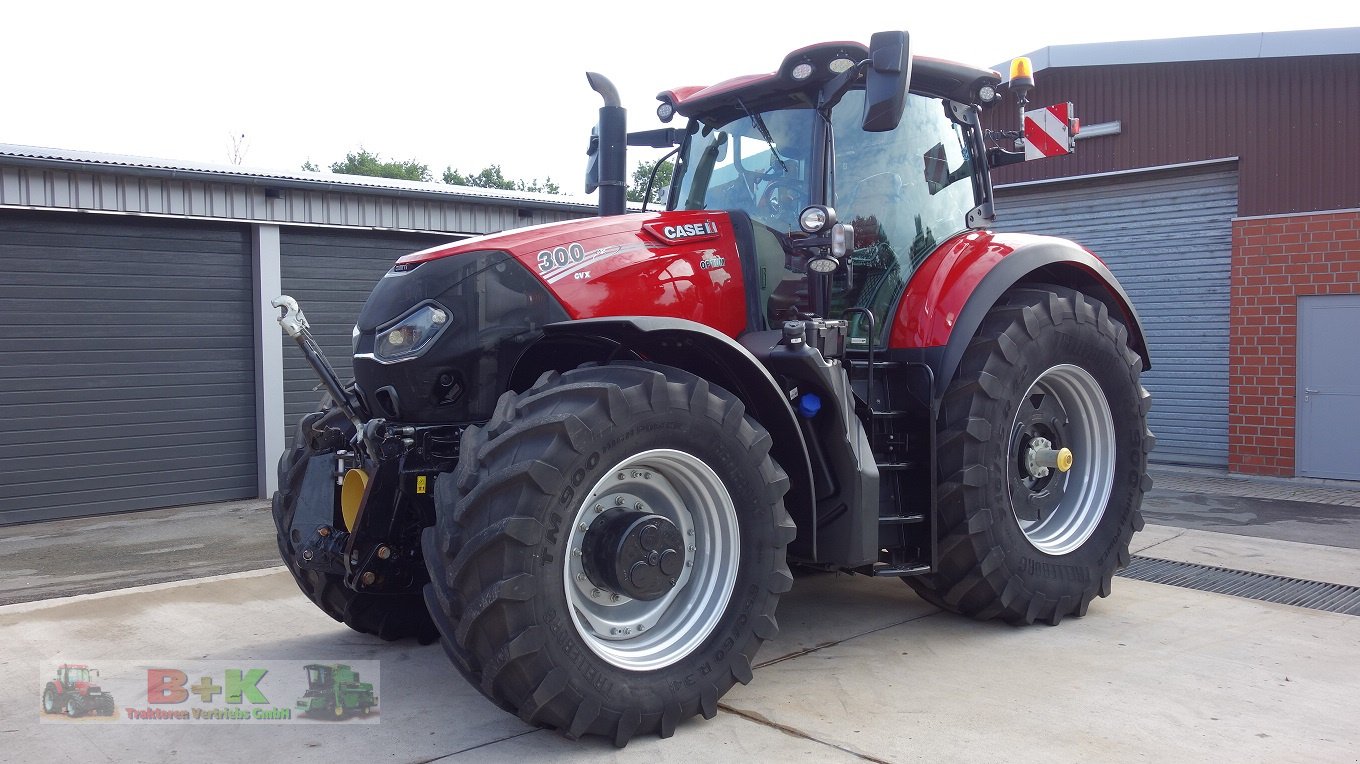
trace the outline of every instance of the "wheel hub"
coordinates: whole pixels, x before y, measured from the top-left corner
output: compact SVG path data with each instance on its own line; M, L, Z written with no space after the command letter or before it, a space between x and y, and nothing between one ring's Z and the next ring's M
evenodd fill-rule
M1013 509L1020 520L1042 520L1062 501L1065 482L1057 478L1047 464L1050 454L1056 453L1055 448L1065 450L1067 416L1053 395L1035 394L1027 397L1017 415L1012 438L1012 459L1011 494Z
M595 586L638 600L649 601L660 598L676 585L679 576L684 569L686 558L683 536L675 524L662 515L637 510L611 509L589 526L582 543L582 563L587 576Z
M1113 485L1115 450L1115 430L1109 405L1097 380L1087 370L1073 364L1058 364L1041 373L1020 400L1011 431L1009 488L1012 511L1027 540L1038 550L1049 555L1064 555L1086 542L1100 522Z

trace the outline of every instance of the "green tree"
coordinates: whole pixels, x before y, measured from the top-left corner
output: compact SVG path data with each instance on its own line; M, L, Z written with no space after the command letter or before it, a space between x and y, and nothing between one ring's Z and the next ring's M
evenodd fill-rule
M560 186L548 177L541 185L536 177L527 183L523 180L513 180L505 177L499 164L491 164L477 173L463 173L449 166L444 170L442 178L446 184L469 186L482 188L561 194Z
M406 161L383 161L380 155L368 151L362 147L356 152L347 153L345 160L331 164L331 170L336 173L429 182L433 179L427 164L420 163L413 159Z
M638 164L633 173L631 182L626 193L626 198L633 202L643 202L648 182L653 169L657 165L657 161L643 161ZM659 189L668 188L672 179L674 168L673 162L667 160L661 162L652 185L653 201Z
M305 171L316 172L320 172L320 168L309 158L302 164L301 169Z

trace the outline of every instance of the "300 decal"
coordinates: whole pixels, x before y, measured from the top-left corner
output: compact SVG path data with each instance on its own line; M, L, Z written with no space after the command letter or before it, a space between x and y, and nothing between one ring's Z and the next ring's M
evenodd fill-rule
M541 273L546 273L555 269L581 263L586 255L584 248L580 243L572 243L565 247L560 246L553 249L540 251L537 256L537 264Z

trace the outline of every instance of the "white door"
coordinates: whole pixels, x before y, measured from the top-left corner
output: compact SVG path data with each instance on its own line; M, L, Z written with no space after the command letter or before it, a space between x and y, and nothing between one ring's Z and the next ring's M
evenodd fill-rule
M1300 297L1298 306L1297 471L1300 476L1360 480L1360 442L1355 437L1360 431L1360 295Z

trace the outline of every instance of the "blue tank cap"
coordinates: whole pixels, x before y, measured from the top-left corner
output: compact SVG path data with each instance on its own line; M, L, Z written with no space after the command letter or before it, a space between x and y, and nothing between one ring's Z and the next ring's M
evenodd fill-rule
M806 418L811 419L820 411L822 404L819 396L814 393L805 393L799 397L799 412Z

